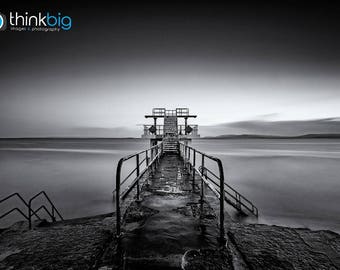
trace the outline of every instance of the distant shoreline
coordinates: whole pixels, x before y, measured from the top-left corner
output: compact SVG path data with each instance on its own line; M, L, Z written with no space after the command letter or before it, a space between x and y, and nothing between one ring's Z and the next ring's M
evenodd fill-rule
M124 139L139 139L146 140L142 138L132 137L15 137L13 138L0 138L0 140L105 140Z

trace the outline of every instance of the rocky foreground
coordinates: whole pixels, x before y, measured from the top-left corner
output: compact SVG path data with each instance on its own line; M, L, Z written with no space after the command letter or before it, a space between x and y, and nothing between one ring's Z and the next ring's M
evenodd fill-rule
M228 236L231 243L239 252L247 267L244 269L336 269L340 269L340 235L330 231L314 231L307 229L297 229L277 226L273 226L258 224L250 225L234 223L229 228Z
M224 248L189 250L179 258L174 258L173 263L169 265L163 264L163 269L290 269L340 269L340 235L330 231L312 231L308 229L297 229L275 226L231 223L228 229L228 242ZM115 220L111 214L48 224L37 224L34 230L27 230L27 224L19 223L5 230L0 233L0 269L116 269L123 268L124 264L121 260L117 247L117 240L114 236ZM157 258L153 259L157 262Z
M3 230L0 234L0 269L97 269L104 260L105 252L114 241L113 233L115 220L110 214L93 217L69 220L58 222L51 224L44 222L36 223L33 230L27 230L28 224L25 222L20 222L7 229Z

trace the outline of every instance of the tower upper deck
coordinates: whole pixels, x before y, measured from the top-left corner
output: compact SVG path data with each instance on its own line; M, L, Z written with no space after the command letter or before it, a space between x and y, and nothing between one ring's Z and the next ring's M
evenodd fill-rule
M165 108L153 108L152 113L145 115L145 118L153 118L153 125L144 125L144 128L142 138L145 138L162 140L166 134L168 130L172 130L173 135L176 135L179 139L183 139L188 138L188 139L195 138L199 138L200 136L198 133L198 125L188 125L188 118L197 118L197 115L190 114L189 109L187 108L178 108L169 110ZM157 123L158 118L161 123ZM171 122L171 128L169 125Z

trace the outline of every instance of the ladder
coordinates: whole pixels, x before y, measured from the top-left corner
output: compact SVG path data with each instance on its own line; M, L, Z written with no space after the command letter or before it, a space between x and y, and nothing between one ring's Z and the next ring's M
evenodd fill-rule
M178 135L177 124L178 126L177 117L175 116L171 115L169 116L165 116L164 119L164 134L163 143L164 141L163 147L163 151L166 153L177 153L178 151Z

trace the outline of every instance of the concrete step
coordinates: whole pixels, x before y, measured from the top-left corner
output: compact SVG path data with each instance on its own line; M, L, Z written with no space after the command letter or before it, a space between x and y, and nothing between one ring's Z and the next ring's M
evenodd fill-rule
M157 258L153 257L149 258L139 258L127 257L125 258L124 269L127 270L157 270L161 269L168 270L176 270L181 269L181 259L183 255L181 254L176 256L161 257Z
M165 149L164 152L167 153L171 152L172 153L176 153L179 151L176 149Z
M178 140L177 136L172 136L166 135L163 141L163 151L169 153L178 153ZM177 127L177 120L176 122L176 129Z

